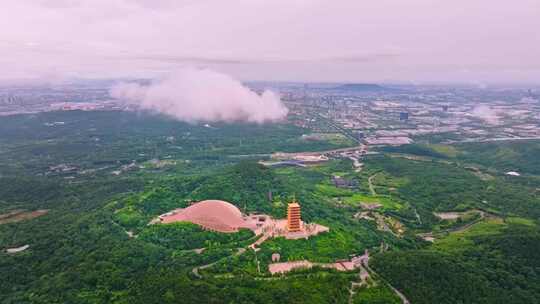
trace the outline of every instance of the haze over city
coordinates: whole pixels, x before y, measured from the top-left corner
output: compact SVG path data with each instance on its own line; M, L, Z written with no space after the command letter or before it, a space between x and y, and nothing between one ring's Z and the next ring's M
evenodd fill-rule
M3 3L0 12L0 77L3 82L19 80L39 80L53 82L73 78L156 77L187 66L210 68L242 80L330 81L334 82L465 83L481 86L496 83L538 83L540 78L540 36L537 32L540 25L538 0L521 0L517 2L481 0L473 1L460 0L456 1L419 0L403 1L379 0L359 1L353 0L331 1L314 0L240 1L104 0L85 1L77 0L20 0Z

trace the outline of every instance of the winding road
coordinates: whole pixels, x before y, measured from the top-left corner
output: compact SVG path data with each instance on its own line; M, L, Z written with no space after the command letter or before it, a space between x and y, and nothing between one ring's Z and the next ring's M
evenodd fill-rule
M474 225L480 222L489 217L493 218L497 218L497 216L486 212L481 210L475 210L479 212L480 216L479 218L472 221L461 226L451 228L443 230L437 232L437 234L445 234L449 233L462 232L467 230L473 226ZM433 232L430 232L426 233L420 233L416 235L420 237L423 238L430 237L434 237L435 234Z
M359 257L360 266L360 274L362 281L361 285L367 278L367 276L369 276L372 274L378 275L377 276L382 279L382 276L377 274L374 270L370 268L369 263L369 261L370 257L368 252L366 252L363 256ZM383 282L388 285L393 292L401 299L402 303L403 304L410 304L410 302L403 293L402 293L393 286L390 283L383 279ZM362 273L362 270L366 271L368 275ZM350 304L352 301L352 293L349 302Z
M373 178L375 178L378 173L376 173L374 174L368 178L368 182L370 191L372 195L372 196L376 196L377 194L373 185L373 181L372 183Z
M232 256L237 256L243 254L246 250L246 248L238 248L238 250L235 254L223 257L211 263L200 266L197 266L192 269L192 273L198 278L200 279L203 277L202 276L199 272L199 270L204 269L211 267L219 262Z

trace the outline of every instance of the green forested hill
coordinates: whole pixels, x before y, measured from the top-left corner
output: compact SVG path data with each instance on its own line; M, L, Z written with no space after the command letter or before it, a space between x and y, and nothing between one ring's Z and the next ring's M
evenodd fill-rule
M326 141L305 142L301 135L308 131L286 124L269 126L217 125L212 128L175 122L158 117L110 112L73 112L0 118L0 215L46 210L40 217L0 223L0 303L400 303L388 283L404 293L412 303L536 303L540 297L539 257L540 179L535 155L538 142L420 146L406 146L365 157L362 171L355 171L350 160L337 158L316 166L268 168L257 163L271 152L335 148L341 145ZM150 226L148 221L160 214L198 200L219 199L230 201L245 213L258 212L284 217L287 203L294 198L301 202L303 220L330 226L330 232L305 240L270 239L262 244L259 251L242 250L256 238L249 230L234 234L210 232L190 223ZM285 276L271 276L267 269L273 253L280 253L282 261L308 260L320 263L329 263L363 253L367 249L372 253L372 273L367 285L349 292L354 283L359 283L358 271L342 272L320 268L295 271ZM514 178L503 174L515 163L524 164L516 169L524 174ZM335 175L352 182L350 187L338 187L334 180ZM69 127L43 127L47 121L65 121ZM4 249L29 245L25 251L9 255ZM363 214L362 205L378 203L381 207ZM458 218L442 219L435 214L455 212ZM433 244L422 240L426 234L435 237Z
M396 287L404 292L413 303L536 303L540 290L540 232L537 227L532 228L520 225L512 224L498 233L491 235L474 235L478 232L465 233L462 237L469 239L471 243L464 246L464 242L455 239L447 248L436 247L418 250L385 253L378 256L373 261L372 266Z

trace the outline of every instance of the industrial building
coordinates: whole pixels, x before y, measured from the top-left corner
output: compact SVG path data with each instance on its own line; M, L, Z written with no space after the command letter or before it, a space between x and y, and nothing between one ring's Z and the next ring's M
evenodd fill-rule
M399 115L400 115L399 118L401 121L405 121L409 119L409 113L407 112L400 112Z

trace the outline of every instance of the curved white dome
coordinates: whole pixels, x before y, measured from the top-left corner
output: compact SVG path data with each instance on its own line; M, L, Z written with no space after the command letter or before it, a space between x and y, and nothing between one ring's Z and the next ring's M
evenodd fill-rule
M202 226L207 229L223 232L236 232L240 228L246 227L246 224L239 209L231 203L219 200L205 200L194 204L174 214L162 218L162 223L168 223L180 221L188 221Z

